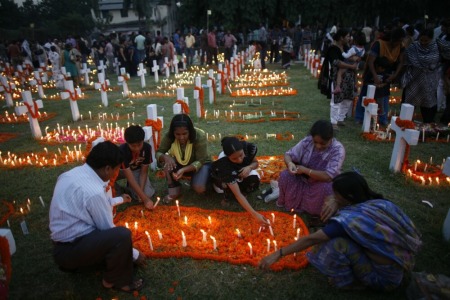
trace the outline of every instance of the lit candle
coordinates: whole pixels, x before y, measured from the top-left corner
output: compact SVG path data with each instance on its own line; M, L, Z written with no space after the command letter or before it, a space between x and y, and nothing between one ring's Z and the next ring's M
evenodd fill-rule
M187 245L185 234L183 231L181 231L182 235L182 247L186 247Z
M160 240L162 240L163 237L162 234L159 229L157 229L157 233Z
M206 242L206 234L205 230L202 229L200 230L202 234L202 242Z
M241 238L242 236L239 229L236 229L236 231L238 238Z
M208 216L209 224L212 224L212 220L210 216Z
M270 250L270 239L267 239L267 251L269 254Z
M432 163L432 157L430 157L430 166Z
M137 220L134 224L134 228L136 232L138 228L138 223Z
M250 242L248 242L249 250L250 255L252 256L253 255L252 246Z
M139 211L141 212L141 216L144 217L144 211L143 210Z
M274 251L277 251L277 243L274 239L273 241L274 247Z
M272 236L274 236L273 230L271 225L269 225L269 230Z
M293 217L293 227L295 230L296 226L296 214L294 214Z
M300 236L300 233L301 229L299 228L297 228L297 233L296 238L297 240Z
M188 223L188 219L187 216L184 216L184 222L187 226Z
M213 250L216 250L217 248L216 240L215 237L211 236L209 237L212 239L213 243Z
M160 197L157 197L157 200L153 207L153 208L157 208L155 207L159 204L160 200Z
M176 204L179 218L181 216L180 213L179 202L180 201L176 200Z
M125 227L128 228L129 228L128 222L125 222Z
M275 214L273 213L271 213L272 219L272 223L276 222L275 221Z
M153 247L151 237L148 231L145 231L145 233L147 236L151 252L152 250L153 252Z

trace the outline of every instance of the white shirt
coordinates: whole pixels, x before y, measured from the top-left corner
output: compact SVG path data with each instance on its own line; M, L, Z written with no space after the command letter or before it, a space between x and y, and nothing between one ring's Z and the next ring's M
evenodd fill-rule
M59 242L70 242L77 238L85 235L97 229L102 230L108 229L114 227L111 203L111 199L107 194L106 189L108 182L104 182L89 165L85 164L74 168L62 174L58 177L50 207L49 217L50 221L51 240Z

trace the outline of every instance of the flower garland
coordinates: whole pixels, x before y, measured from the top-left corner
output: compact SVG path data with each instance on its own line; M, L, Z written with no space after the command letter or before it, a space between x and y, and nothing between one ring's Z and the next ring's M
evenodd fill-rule
M413 121L409 120L403 120L398 117L397 117L395 121L396 125L402 129L402 130L409 129L415 129L415 125Z
M145 126L149 126L152 127L152 134L153 142L155 147L155 151L157 151L159 147L161 139L161 134L162 126L163 126L162 122L158 117L156 120L146 119L145 122ZM157 135L157 139L156 137Z
M260 259L269 253L275 251L275 244L278 249L292 243L297 234L297 228L299 228L298 236L303 236L310 233L300 217L296 217L296 228L293 228L293 220L290 214L276 211L272 212L262 212L264 216L272 221L273 237L268 230L261 230L255 220L246 212L232 212L220 210L206 210L194 207L180 207L181 217L179 217L175 206L160 206L154 211L145 211L142 216L141 207L131 206L124 211L118 213L114 221L117 226L124 226L128 223L136 222L137 226L130 229L132 233L133 245L147 256L154 258L177 258L188 257L196 259L220 261L238 265L245 264L257 266ZM308 263L305 255L306 251L302 251L295 256L291 255L282 258L270 268L275 271L286 269L298 270L305 267ZM181 230L185 235L187 247L182 247L182 237ZM149 238L145 232L151 237L153 252L150 248ZM216 241L216 249L213 248L212 236ZM250 254L248 243L252 244L252 253ZM240 238L236 230L237 225L240 232ZM204 236L201 230L205 232Z
M188 115L189 115L190 111L189 106L182 100L176 100L176 103L180 104L182 109L182 112Z
M16 137L18 135L14 133L0 133L0 143L6 142L7 141L11 139Z
M280 141L289 141L293 139L294 137L292 133L288 131L283 134L280 133L276 134L276 139Z
M105 79L103 83L100 83L101 87L101 89L103 92L107 92L109 85L108 87L107 79L106 81Z
M39 117L38 110L39 109L36 101L33 100L34 112L33 109L29 103L25 101L26 102L23 102L25 106L26 106L28 111L30 115L33 119L37 119Z
M2 203L7 209L7 211L5 212L2 211L2 215L0 221L0 225L2 225L7 221L10 216L14 214L14 207L12 203L6 201L2 201Z
M365 98L363 102L363 104L366 108L370 103L376 103L376 100L372 98Z
M76 100L80 99L80 95L78 95L77 88L76 90L75 88L73 93L69 90L65 90L63 91L69 93L70 97L70 98L72 101L76 101Z

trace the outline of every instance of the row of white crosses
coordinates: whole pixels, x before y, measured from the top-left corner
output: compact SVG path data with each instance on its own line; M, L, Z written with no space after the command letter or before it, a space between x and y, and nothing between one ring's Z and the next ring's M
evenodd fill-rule
M364 99L374 99L376 87L373 85L368 85L367 90L366 96L362 98L361 105L361 106L365 108L365 110L363 122L363 132L368 133L366 132L370 132L370 129L371 121L374 120L374 124L378 123L377 122L378 110L378 104L376 103L369 103L368 105L364 105Z

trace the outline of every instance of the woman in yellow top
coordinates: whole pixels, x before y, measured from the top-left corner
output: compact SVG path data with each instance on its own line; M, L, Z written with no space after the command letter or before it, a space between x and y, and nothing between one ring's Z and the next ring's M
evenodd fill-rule
M156 153L156 158L158 162L164 169L165 175L168 185L168 195L164 197L163 201L168 203L175 199L181 195L181 185L178 181L184 176L191 176L191 187L197 193L204 193L210 177L210 157L208 153L208 149L206 135L204 131L194 127L192 121L188 115L184 114L178 114L173 117L168 131L164 136Z

